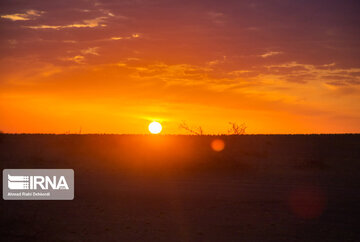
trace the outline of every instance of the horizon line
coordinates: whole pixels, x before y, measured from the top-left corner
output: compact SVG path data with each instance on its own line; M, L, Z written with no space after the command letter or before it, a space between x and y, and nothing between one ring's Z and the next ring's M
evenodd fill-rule
M180 136L256 136L267 135L269 136L274 135L272 136L279 135L360 135L360 133L355 133L357 132L351 133L259 133L237 134L174 134L150 134L143 133L145 134L125 133L22 133L14 133L0 132L0 135L80 135L115 135L122 136L120 135L127 136Z

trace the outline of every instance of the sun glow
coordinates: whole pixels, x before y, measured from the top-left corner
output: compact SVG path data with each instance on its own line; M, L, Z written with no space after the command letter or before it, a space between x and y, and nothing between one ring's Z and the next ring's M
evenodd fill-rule
M160 133L162 129L162 125L158 122L154 121L155 122L150 123L148 127L148 128L150 132L150 133L155 134L156 134Z

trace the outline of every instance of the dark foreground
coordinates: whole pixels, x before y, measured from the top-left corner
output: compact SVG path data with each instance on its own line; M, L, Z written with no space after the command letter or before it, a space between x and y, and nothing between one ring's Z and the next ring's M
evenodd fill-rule
M0 234L4 241L22 240L71 241L298 241L360 241L360 181L359 177L360 159L360 135L264 136L223 136L226 145L224 151L216 152L210 148L210 142L219 136L126 136L104 135L0 135L0 168L72 168L75 172L75 199L71 201L0 201Z

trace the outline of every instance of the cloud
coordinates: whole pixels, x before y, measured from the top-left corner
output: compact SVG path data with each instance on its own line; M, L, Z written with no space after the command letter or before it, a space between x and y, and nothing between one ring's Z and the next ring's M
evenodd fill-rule
M84 64L85 57L80 55L75 55L77 56L67 58L63 58L63 60L68 61L72 61L79 64Z
M226 22L225 19L225 14L220 12L208 12L207 14L208 16L214 24L218 25L222 25Z
M88 28L103 27L108 26L103 22L109 17L99 17L92 19L88 20L84 20L80 23L77 23L65 25L45 25L29 26L25 26L26 28L35 29L56 29L75 28Z
M196 85L202 83L205 79L207 72L211 71L212 69L205 67L198 66L186 64L176 64L170 65L163 63L150 64L152 65L130 67L128 68L135 70L136 72L132 74L132 78L145 79L156 79L161 80L168 84L192 85Z
M85 55L88 54L95 55L99 55L98 51L99 47L90 47L90 48L82 50L81 53Z
M218 59L207 62L207 63L209 66L213 66L225 63L226 59L226 55L225 57L224 55L222 59Z
M128 64L124 63L119 62L119 63L114 64L119 67L126 67L127 65Z
M25 21L35 19L37 17L41 16L44 12L45 11L29 10L24 13L18 13L6 15L1 15L0 17L6 19L8 19L14 21Z
M297 61L294 61L285 63L281 64L271 65L264 66L269 69L286 68L290 69L292 68L296 68L302 70L307 70L314 69L315 67L314 65L306 64L302 64L295 62Z
M125 38L123 37L112 37L109 39L114 40L121 40Z
M121 36L115 36L110 38L110 40L122 40L127 39L125 40L131 39L140 38L141 34L137 33L133 33L135 34L130 34L132 35L123 37Z
M331 67L336 65L337 64L333 62L333 63L322 65L325 67Z
M115 15L113 13L106 9L100 9L100 13L101 12L111 17L114 17Z
M278 76L279 79L284 79L291 82L306 83L309 81L318 81L326 83L329 85L339 86L356 85L360 84L360 68L335 68L336 64L334 63L320 65L302 64L295 62L286 63L277 65L270 65L266 66L269 72L267 74Z
M78 42L74 40L73 40L63 40L64 43L69 43L74 44Z
M266 58L272 56L281 54L284 52L271 51L266 53L265 53L259 56L263 57L261 58Z
M219 18L224 16L224 14L220 12L209 12L208 15L212 18Z
M127 68L133 71L129 76L137 80L141 80L146 82L151 81L160 81L167 86L189 87L200 88L206 90L212 90L218 92L220 92L234 88L241 88L250 85L256 85L255 82L250 83L244 80L240 80L236 78L220 77L218 76L216 71L208 65L175 64L157 63L144 66L133 66L121 64L119 66Z

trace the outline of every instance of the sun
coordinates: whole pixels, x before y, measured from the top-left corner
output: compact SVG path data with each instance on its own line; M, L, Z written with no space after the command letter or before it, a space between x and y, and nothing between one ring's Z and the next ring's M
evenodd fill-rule
M155 134L157 134L161 132L162 130L162 126L159 122L153 121L155 122L151 122L148 127L148 128L150 132L150 133Z

